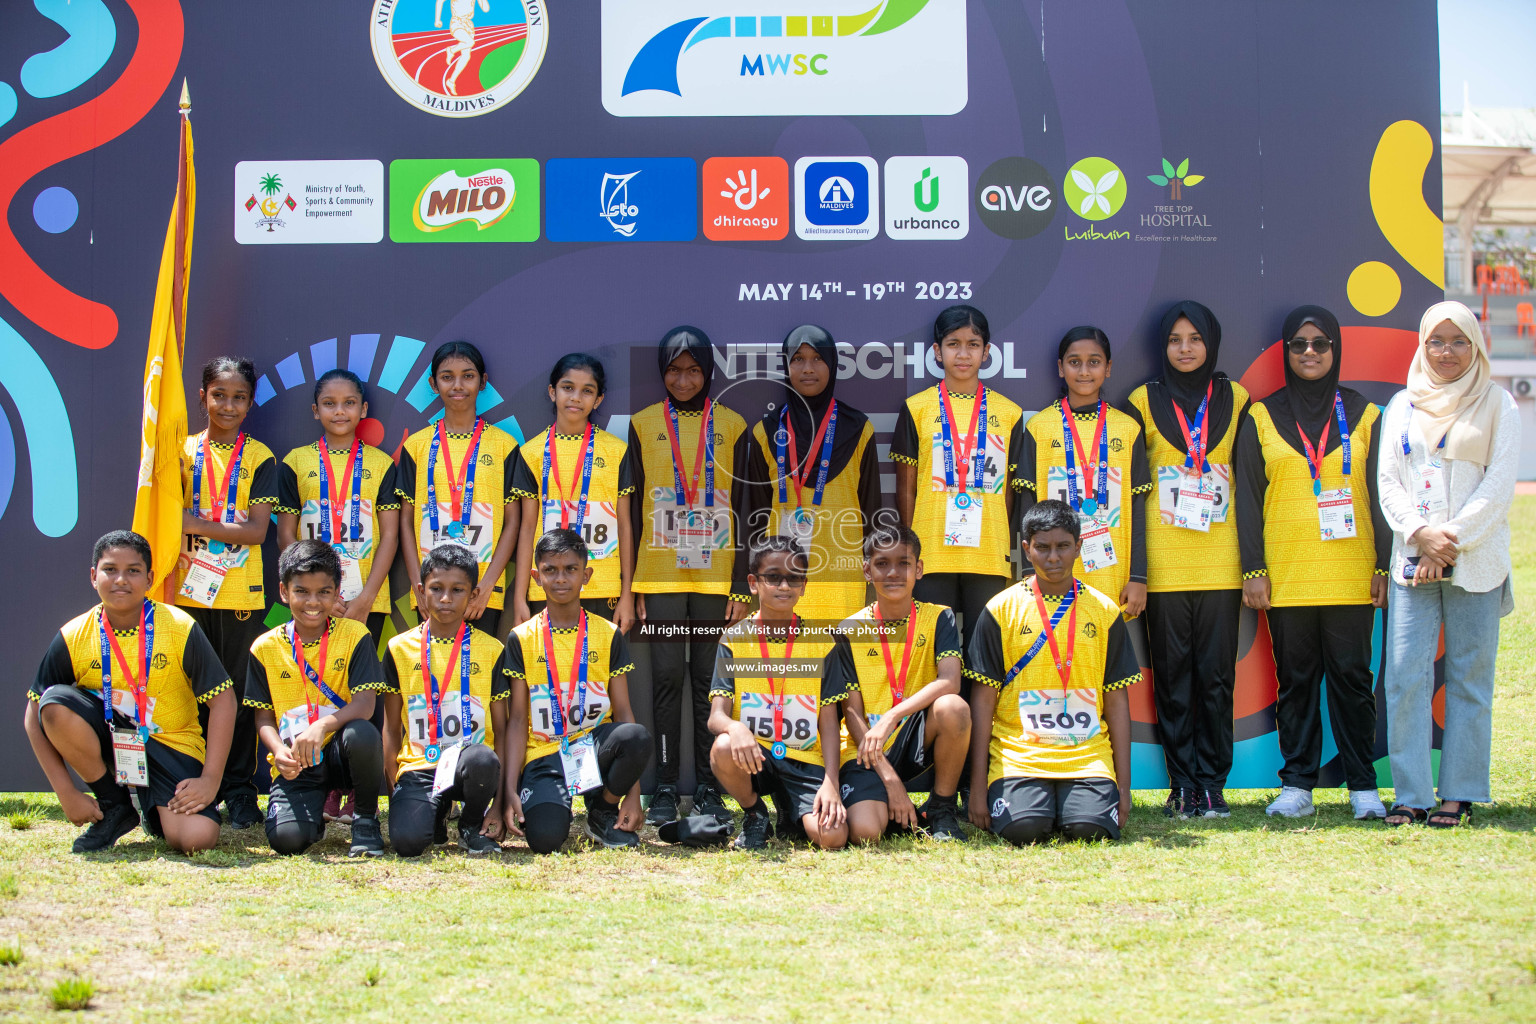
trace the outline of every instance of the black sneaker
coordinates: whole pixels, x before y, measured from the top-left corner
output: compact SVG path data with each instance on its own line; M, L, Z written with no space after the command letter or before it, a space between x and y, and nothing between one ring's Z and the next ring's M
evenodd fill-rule
M225 802L230 826L238 831L263 823L264 819L255 795L242 792L229 797Z
M1222 789L1207 789L1197 793L1189 813L1189 817L1216 818L1230 818L1230 808L1225 800Z
M926 824L928 835L936 841L964 841L965 837L958 815L956 796L946 798L931 794L928 800L918 809L919 815Z
M109 849L116 841L139 825L140 819L132 804L125 802L102 806L103 817L89 826L73 843L71 852L79 854Z
M771 821L763 798L759 797L756 803L746 810L740 833L733 842L733 848L741 850L755 850L765 848L773 832Z
M676 788L668 785L661 785L652 798L650 806L647 812L646 819L649 823L658 826L676 820L678 816L678 797Z
M587 810L584 834L590 839L606 848L617 849L638 847L640 843L638 836L633 832L617 828L618 808L599 798L592 801Z
M385 848L381 833L379 820L376 815L366 815L356 814L351 827L351 842L348 857L377 857L385 855Z
M501 851L500 843L482 834L478 828L459 828L459 846L467 856L480 856Z
M734 824L734 816L726 807L716 786L701 783L695 790L693 814L712 816L723 825L729 827Z
M1171 790L1164 806L1163 812L1167 817L1178 820L1183 820L1194 816L1194 811L1197 800L1197 794L1195 790L1176 787Z

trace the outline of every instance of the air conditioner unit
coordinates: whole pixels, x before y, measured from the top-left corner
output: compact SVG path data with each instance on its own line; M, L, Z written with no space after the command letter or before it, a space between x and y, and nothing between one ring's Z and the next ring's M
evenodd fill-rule
M1510 382L1510 392L1518 399L1527 399L1536 397L1536 378L1530 377L1513 377Z

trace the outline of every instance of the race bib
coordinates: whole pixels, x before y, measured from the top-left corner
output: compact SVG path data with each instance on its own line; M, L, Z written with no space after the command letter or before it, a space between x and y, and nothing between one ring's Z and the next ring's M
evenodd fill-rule
M459 510L450 508L449 502L438 501L439 531L431 530L431 520L425 509L421 511L418 527L418 546L422 555L439 546L452 544L465 548L483 565L489 561L493 550L493 511L490 502L473 502L469 523L463 524L463 532L456 536L452 535L454 514Z
M1034 745L1056 747L1078 747L1100 734L1101 727L1096 691L1092 689L1071 689L1066 691L1042 689L1022 690L1018 694L1018 709L1024 741Z
M650 490L653 501L651 540L651 547L659 549L674 549L678 547L680 526L687 523L690 510L677 506L674 488L656 487ZM715 506L711 509L697 508L692 510L695 515L709 515L713 532L709 547L718 550L725 550L731 547L730 520L728 512L730 498L727 492L717 489Z
M373 512L374 503L365 498L360 500L359 538L355 540L333 538L333 546L342 562L341 598L350 602L362 592L364 580L361 569L361 560L370 556L374 547ZM322 522L318 501L305 501L300 514L299 534L302 539L321 540ZM343 528L350 534L349 518ZM350 508L349 500L346 507Z
M280 738L291 748L296 740L311 724L308 718L308 704L291 708L283 712L277 723ZM317 705L318 710L317 719L336 713L338 709L329 703L323 702Z
M1351 487L1322 491L1317 500L1321 539L1325 541L1352 538L1356 536L1355 520Z
M616 554L618 541L617 515L613 504L588 500L580 531L589 551L589 559L601 560ZM542 504L542 533L561 528L562 516L574 529L579 502L563 502L556 500L545 500Z
M787 695L782 716L782 732L778 738L790 749L809 750L816 745L818 737L818 698L814 695ZM775 741L774 718L774 702L764 693L744 693L741 698L741 721L764 745L770 745Z
M141 787L148 785L145 743L139 736L136 730L112 729L112 742L114 753L114 766L116 781L122 785Z
M455 688L443 693L440 708L438 745L445 750L464 742L459 691ZM409 738L415 747L425 748L430 742L427 698L421 693L409 695L407 706ZM472 695L470 702L472 734L468 740L472 743L485 743L485 720L484 709L479 698Z
M605 721L611 710L611 703L606 683L594 680L588 680L585 709L580 722L570 720L575 714L576 708L566 709L566 735L571 736L593 728ZM530 687L529 719L531 736L537 743L542 744L556 741L552 716L550 687L547 682L535 684ZM568 692L569 682L562 687Z
M978 489L989 494L1001 494L1004 483L1004 471L1007 465L1006 437L1000 431L988 428L983 477L979 482L974 477L974 452L967 468L967 490ZM931 439L931 489L935 492L947 491L944 467L943 432L935 432ZM959 460L956 448L956 489L958 485Z
M1109 526L1092 517L1080 516L1082 544L1080 558L1086 573L1091 573L1117 564L1118 559L1112 543Z
M1094 516L1107 526L1118 526L1121 518L1122 500L1121 472L1116 466L1108 469L1108 499L1106 503L1101 496ZM1047 468L1047 490L1040 498L1054 498L1068 503L1068 476L1065 466L1052 466ZM1078 475L1079 497L1083 497L1083 474ZM1086 471L1091 479L1096 479L1096 470L1091 468Z
M964 493L953 493L946 496L945 506L944 546L980 547L981 533L984 508L980 496L968 491Z
M594 739L590 734L567 744L559 751L568 794L573 798L579 794L601 788L603 784Z

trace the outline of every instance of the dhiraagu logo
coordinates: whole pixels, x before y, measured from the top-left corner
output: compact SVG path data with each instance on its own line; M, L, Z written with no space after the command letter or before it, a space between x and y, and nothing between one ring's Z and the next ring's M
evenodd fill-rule
M604 107L615 116L949 115L964 109L968 97L966 0L733 0L662 4L649 0L602 0L602 90ZM942 65L943 75L919 74L919 68Z

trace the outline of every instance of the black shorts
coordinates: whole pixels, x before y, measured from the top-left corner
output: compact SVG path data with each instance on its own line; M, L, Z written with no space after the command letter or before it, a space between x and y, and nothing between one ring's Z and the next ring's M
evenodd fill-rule
M557 803L570 811L574 805L567 786L560 754L556 751L526 764L520 776L520 799L525 811L532 806L550 803ZM591 731L594 744L600 746L620 723L610 721L598 726ZM582 794L589 798L601 791L601 786Z
M814 813L815 794L826 778L824 766L789 759L776 759L767 754L762 770L752 776L753 792L761 796L772 796L777 808L782 800L783 807L790 812L797 826L804 816Z
M901 721L891 746L885 752L886 758L909 792L928 792L932 790L934 775L926 735L927 708L925 708ZM842 766L840 773L842 796L845 805L867 800L886 801L886 788L876 772L860 765L855 758Z
M204 763L189 755L165 745L151 735L145 745L149 784L144 787L127 787L140 811L146 832L163 839L157 808L167 807L181 781L201 777ZM99 692L76 686L55 684L45 691L38 702L39 710L50 705L62 706L87 722L97 733L101 746L101 756L109 771L114 770L115 758ZM216 822L222 822L215 801L198 812Z
M349 791L355 788L350 769L341 748L339 731L323 749L323 758L320 764L303 769L298 776L290 780L279 774L271 780L265 828L269 838L278 826L298 822L324 833L325 825L323 810L329 793L334 790Z
M988 787L988 797L992 832L998 832L1014 821L1025 819L1049 819L1057 830L1067 824L1090 824L1102 827L1115 839L1120 839L1119 790L1114 780L1099 778L1056 779L1054 778L1000 778Z

